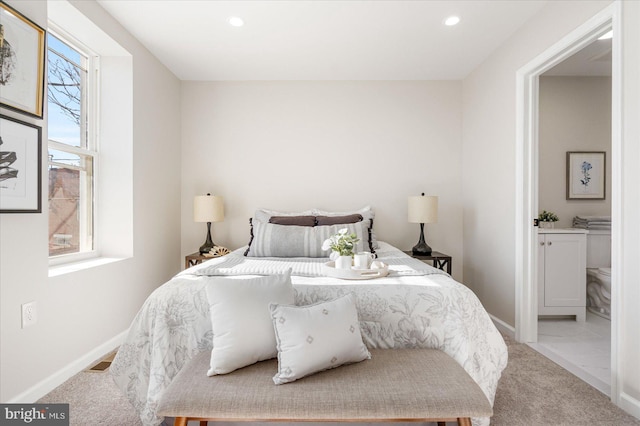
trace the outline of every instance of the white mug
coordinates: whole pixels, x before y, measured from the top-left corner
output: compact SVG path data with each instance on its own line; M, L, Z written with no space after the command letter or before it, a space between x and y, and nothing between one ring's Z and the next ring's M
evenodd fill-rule
M354 255L354 267L358 269L369 269L371 263L375 258L373 254L369 252L360 252Z

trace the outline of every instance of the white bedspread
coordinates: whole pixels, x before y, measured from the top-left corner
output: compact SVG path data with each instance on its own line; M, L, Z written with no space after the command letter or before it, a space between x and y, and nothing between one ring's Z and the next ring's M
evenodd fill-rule
M271 259L244 258L240 249L221 259L214 259L182 272L153 292L134 319L127 337L110 368L110 373L139 413L144 425L158 425L164 420L156 415L156 408L164 390L182 367L198 352L212 349L212 332L205 286L220 275L230 275L240 280L250 274L276 273L292 267L296 305L303 305L333 299L350 291L356 294L362 337L369 348L404 348L419 347L440 349L456 360L480 386L492 404L499 378L507 363L507 348L501 336L477 298L470 290L441 271L409 257L390 245L380 242L379 258L390 265L390 276L373 280L347 281L321 276L318 267L328 259L304 259L288 259L284 262ZM474 419L474 424L488 424L488 419Z

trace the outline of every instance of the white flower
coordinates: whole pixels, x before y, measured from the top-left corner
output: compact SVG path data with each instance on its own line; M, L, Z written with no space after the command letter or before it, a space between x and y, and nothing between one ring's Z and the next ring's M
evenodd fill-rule
M334 252L336 252L340 255L352 255L355 245L359 240L355 233L348 234L348 228L343 228L338 231L338 233L325 240L322 245L322 250L326 251L330 249Z

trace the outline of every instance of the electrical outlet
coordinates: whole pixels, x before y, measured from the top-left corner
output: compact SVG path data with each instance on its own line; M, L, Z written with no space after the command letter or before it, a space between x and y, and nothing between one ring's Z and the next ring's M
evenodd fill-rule
M22 305L22 329L32 325L36 324L37 320L37 305L35 301L23 304Z

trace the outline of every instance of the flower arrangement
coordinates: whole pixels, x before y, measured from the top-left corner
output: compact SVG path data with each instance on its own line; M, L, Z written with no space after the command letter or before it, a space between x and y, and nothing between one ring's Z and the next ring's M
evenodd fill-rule
M348 234L348 228L343 228L336 234L325 240L322 246L322 250L331 250L341 256L352 256L355 245L359 240L355 233Z
M547 210L543 210L543 212L539 214L538 219L539 221L544 222L557 222L559 219L557 215L555 213L546 211Z

